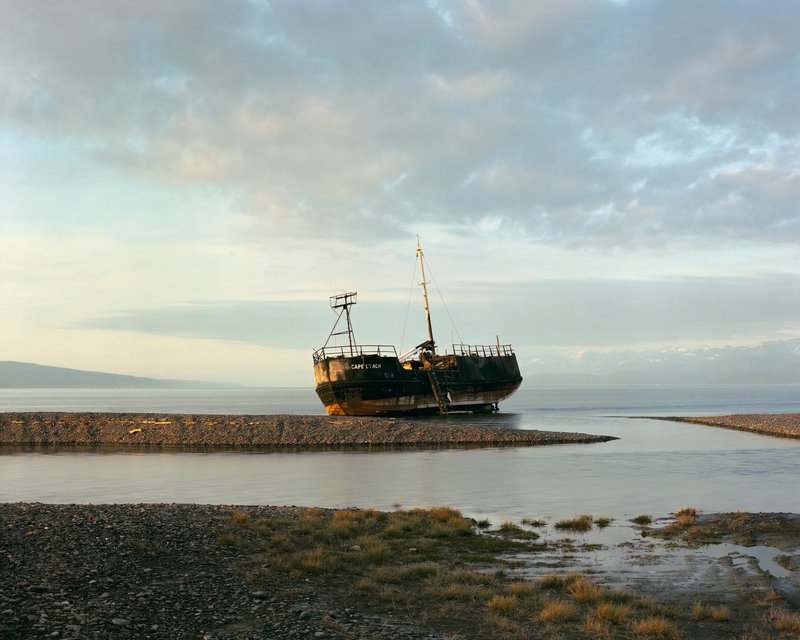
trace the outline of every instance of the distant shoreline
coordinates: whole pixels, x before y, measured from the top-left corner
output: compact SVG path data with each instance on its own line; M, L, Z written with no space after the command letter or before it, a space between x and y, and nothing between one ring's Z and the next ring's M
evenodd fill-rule
M383 417L372 418L307 415L236 415L69 412L0 412L0 446L88 446L249 448L260 447L307 448L437 446L538 446L543 445L604 442L617 439L611 436L576 433L484 427L443 420L417 420Z
M654 419L690 423L719 427L787 438L800 438L800 413L788 413L786 414L736 414L720 416L702 417L650 417Z

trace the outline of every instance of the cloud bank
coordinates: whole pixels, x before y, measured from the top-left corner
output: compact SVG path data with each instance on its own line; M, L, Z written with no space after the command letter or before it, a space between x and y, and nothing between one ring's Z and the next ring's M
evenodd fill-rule
M546 244L617 246L701 244L708 241L782 243L800 235L796 203L800 200L799 74L800 6L787 0L764 6L752 2L721 0L707 2L509 1L420 2L218 1L20 2L5 0L0 28L0 124L10 146L48 140L90 163L89 171L115 171L168 185L213 186L233 199L232 215L246 218L251 231L264 234L384 236L408 231L433 220L444 226L499 229Z

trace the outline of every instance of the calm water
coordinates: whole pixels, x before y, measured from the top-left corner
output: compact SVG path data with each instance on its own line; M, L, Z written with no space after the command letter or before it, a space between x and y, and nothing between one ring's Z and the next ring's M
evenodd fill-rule
M452 505L471 515L500 520L536 516L564 517L584 512L620 517L646 512L659 516L691 504L707 511L750 510L800 512L800 441L647 419L640 416L773 412L800 412L800 386L728 387L685 387L523 389L503 404L500 415L457 418L497 426L606 434L621 438L609 443L528 448L458 449L367 452L188 452L0 450L0 501L85 502L176 502L378 507ZM130 411L228 413L324 413L311 389L239 389L235 390L0 390L0 410Z

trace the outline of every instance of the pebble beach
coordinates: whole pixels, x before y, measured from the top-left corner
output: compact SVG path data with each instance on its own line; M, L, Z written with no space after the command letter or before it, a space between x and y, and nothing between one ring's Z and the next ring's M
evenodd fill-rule
M356 611L331 610L304 579L296 580L275 573L266 586L245 583L240 566L246 559L242 551L219 541L234 513L254 518L296 517L300 508L158 504L126 505L48 505L36 503L0 504L0 635L4 640L38 638L157 638L162 639L249 638L393 637L397 630L377 619L373 620ZM330 621L338 617L342 634L331 634L325 630Z
M541 445L602 442L617 439L610 436L563 432L490 428L444 420L413 420L393 418L292 415L193 415L115 413L17 412L0 414L0 445L31 446L221 447L353 447Z
M739 414L705 417L665 417L659 419L719 427L787 438L800 438L800 413L787 413L785 414Z

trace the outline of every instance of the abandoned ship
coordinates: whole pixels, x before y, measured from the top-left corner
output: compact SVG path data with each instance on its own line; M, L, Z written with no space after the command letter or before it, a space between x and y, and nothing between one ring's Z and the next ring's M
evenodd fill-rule
M331 308L339 312L326 344L313 353L316 392L330 415L368 416L421 413L486 412L498 410L500 401L513 394L522 381L516 357L510 344L480 345L454 344L451 353L438 353L432 329L428 299L424 256L418 240L416 252L420 270L423 301L429 338L407 353L399 356L393 345L363 345L355 343L351 319L351 308L357 301L357 292L352 292L331 296ZM346 336L348 344L341 346L328 346L334 336ZM337 332L342 317L347 325Z

